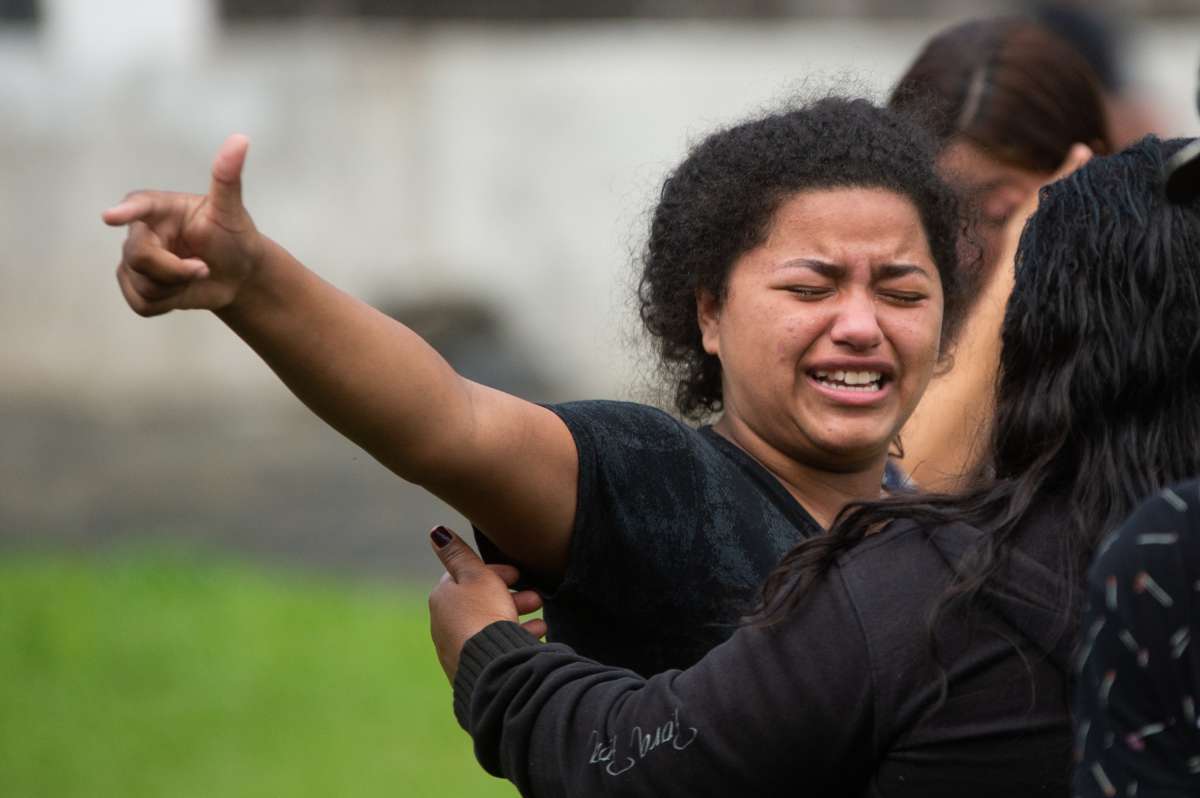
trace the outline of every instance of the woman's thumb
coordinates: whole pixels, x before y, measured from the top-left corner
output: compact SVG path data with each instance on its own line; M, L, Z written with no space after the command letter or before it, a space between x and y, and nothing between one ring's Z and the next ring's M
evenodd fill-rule
M225 140L214 159L212 170L212 177L209 194L209 199L213 207L220 213L232 215L242 211L242 195L241 176L249 145L249 140L244 134L232 134Z
M454 582L461 582L464 578L468 579L478 573L487 571L486 565L476 553L450 529L439 525L429 532L435 553Z

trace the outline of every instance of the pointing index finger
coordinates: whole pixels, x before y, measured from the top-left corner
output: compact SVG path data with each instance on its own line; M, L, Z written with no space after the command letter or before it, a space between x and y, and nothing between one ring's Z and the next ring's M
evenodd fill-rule
M156 206L155 198L150 193L136 193L127 197L116 205L102 212L102 219L108 226L123 226L133 222L146 219L154 214Z

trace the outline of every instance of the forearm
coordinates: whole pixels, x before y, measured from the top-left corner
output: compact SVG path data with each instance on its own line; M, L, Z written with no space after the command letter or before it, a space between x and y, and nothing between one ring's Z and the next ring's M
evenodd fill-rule
M455 680L455 710L460 722L474 736L476 756L488 772L511 780L523 796L586 798L593 795L648 796L734 794L737 790L711 783L712 792L697 792L690 784L699 761L689 749L696 743L698 732L661 684L651 695L646 693L647 681L627 670L605 666L578 656L567 646L538 644L514 624L495 624L472 638L464 648ZM614 711L631 698L637 705Z
M257 272L242 289L237 301L216 314L257 353L299 399L324 420L404 478L419 482L436 461L438 449L451 451L455 431L466 428L470 410L469 386L429 345L405 326L319 278L277 243L267 240L265 254Z
M399 476L427 488L484 529L503 551L529 569L553 577L565 568L567 546L574 516L577 460L573 442L563 423L547 409L471 382L459 376L437 352L409 328L322 280L274 242L267 241L262 264L233 304L217 312L220 318L251 346L305 405Z
M821 790L860 782L870 770L871 700L858 667L862 649L847 645L844 657L815 657L801 636L777 636L766 630L743 630L690 669L659 674L648 679L580 657L564 645L536 645L514 625L493 625L471 639L463 650L455 680L455 714L474 737L476 757L489 772L511 779L525 796L688 796L797 793L824 794Z
M248 343L309 408L402 477L426 487L483 527L504 551L550 576L563 570L576 501L577 456L570 433L551 411L461 378L430 346L401 324L322 281L278 245L260 234L241 201L241 174L249 142L243 135L232 135L225 141L214 160L210 190L206 195L136 191L102 214L105 224L129 227L116 275L119 288L133 311L147 317L187 309L211 309Z

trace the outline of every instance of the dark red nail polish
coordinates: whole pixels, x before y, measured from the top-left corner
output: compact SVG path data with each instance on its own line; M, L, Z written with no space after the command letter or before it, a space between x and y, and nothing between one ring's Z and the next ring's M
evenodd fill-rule
M446 546L452 539L452 535L446 527L439 525L431 530L430 535L436 547L440 549Z

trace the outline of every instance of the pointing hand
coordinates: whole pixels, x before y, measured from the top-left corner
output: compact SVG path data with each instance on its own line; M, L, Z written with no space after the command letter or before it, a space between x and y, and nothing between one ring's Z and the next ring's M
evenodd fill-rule
M264 254L264 241L241 202L241 174L249 143L247 137L235 133L224 142L213 161L211 187L206 195L153 191L134 191L101 216L108 226L129 226L116 276L127 303L139 316L156 316L173 310L197 308L219 310L234 303L243 285L254 275Z

